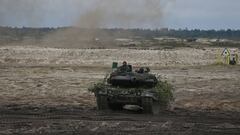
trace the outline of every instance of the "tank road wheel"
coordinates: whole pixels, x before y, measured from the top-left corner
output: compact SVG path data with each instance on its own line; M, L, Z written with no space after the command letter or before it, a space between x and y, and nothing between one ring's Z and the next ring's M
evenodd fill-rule
M143 97L142 99L142 103L143 111L144 113L153 114L159 114L160 108L160 106L158 102L153 100L151 97Z
M98 110L105 110L109 109L108 101L106 96L100 95L98 95L97 98L97 106Z

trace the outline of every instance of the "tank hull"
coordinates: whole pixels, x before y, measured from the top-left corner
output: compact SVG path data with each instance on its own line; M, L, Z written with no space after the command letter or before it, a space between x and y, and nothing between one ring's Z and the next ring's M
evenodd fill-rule
M155 113L151 107L154 103L158 103L158 99L159 99L158 95L154 89L150 89L134 88L118 88L111 86L107 86L106 84L106 86L95 93L95 95L97 99L98 109L100 110L109 109L119 108L123 108L124 105L136 105L140 107L144 112L149 113ZM148 101L152 103L145 103ZM146 99L150 99L148 100L146 101ZM148 108L146 111L146 107ZM101 100L103 99L104 101ZM149 108L150 106L150 110Z

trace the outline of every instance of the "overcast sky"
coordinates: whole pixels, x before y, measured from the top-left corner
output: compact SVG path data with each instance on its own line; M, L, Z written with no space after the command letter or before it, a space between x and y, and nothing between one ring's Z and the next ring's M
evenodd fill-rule
M240 0L150 0L153 1L161 1L161 3L155 3L154 8L145 6L144 7L144 2L149 0L112 0L113 1L126 1L124 2L109 2L110 0L0 0L0 26L35 27L54 27L69 26L77 24L82 19L80 18L90 12L97 14L92 10L97 8L100 12L105 8L109 8L101 14L101 22L98 27L139 27L156 28L167 27L171 28L208 29L240 29ZM100 9L99 6L99 1L106 1ZM120 5L120 9L115 5L116 3ZM128 18L128 21L120 19L125 19ZM155 7L159 5L159 9ZM159 12L159 16L155 14ZM113 9L115 12L111 13ZM131 14L129 16L125 14ZM105 21L102 21L103 17Z
M176 0L176 2L174 6L174 8L172 8L171 12L166 21L166 26L168 26L176 28L182 28L186 27L191 28L212 29L225 29L229 28L234 29L240 29L240 0Z

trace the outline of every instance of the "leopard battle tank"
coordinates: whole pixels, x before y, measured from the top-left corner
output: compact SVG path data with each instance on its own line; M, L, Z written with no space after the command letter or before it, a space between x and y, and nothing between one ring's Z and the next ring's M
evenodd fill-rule
M100 110L112 109L119 108L123 108L124 105L136 105L140 107L143 111L144 113L148 113L157 114L160 108L159 99L159 97L157 92L155 89L156 84L157 86L158 81L155 75L149 73L151 69L147 68L140 68L136 71L132 71L132 66L130 65L126 65L128 66L130 70L126 71L120 71L121 67L119 67L108 75L103 83L95 87L94 93L96 97L97 104L97 108Z

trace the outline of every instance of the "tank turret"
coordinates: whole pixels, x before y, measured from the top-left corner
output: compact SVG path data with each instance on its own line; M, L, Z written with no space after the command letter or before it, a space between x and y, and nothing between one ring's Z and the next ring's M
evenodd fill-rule
M121 72L120 70L116 70L116 71L111 73L108 79L108 83L114 86L123 87L128 87L132 88L137 87L152 87L156 86L156 85L158 81L155 75L149 73L150 71L150 69L148 68L142 68L144 67L140 68L134 72L133 71L125 72Z

